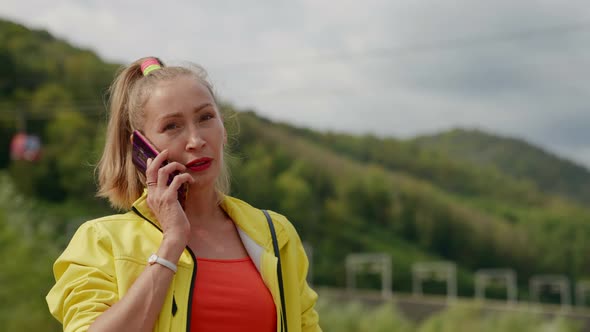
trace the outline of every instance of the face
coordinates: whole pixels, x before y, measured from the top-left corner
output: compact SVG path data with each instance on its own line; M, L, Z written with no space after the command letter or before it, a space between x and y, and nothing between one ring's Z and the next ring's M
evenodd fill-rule
M145 115L143 129L146 136L159 151L169 150L168 160L178 162L187 166L187 170L196 181L194 185L201 186L214 186L216 178L220 173L223 161L223 146L226 141L226 132L219 112L212 96L206 87L192 76L182 76L170 81L160 82L153 91L143 110Z

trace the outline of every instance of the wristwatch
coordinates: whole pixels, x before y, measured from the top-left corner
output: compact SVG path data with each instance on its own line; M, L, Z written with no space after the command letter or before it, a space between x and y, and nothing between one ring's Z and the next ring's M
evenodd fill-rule
M158 256L154 253L148 259L148 264L151 265L157 263L166 267L173 271L175 273L177 272L177 268L176 264L175 264L170 261Z

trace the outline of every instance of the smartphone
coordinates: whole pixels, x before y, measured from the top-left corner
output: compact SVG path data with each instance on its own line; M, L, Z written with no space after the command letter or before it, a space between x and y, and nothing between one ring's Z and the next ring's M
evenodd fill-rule
M145 176L147 168L147 162L148 158L154 159L158 155L158 151L153 146L146 137L142 135L139 131L135 130L132 135L132 162ZM178 200L184 210L188 189L188 183L183 183L178 190ZM181 172L176 171L170 175L167 181L167 185L170 185L174 177ZM161 166L162 167L168 164L168 161L164 161Z

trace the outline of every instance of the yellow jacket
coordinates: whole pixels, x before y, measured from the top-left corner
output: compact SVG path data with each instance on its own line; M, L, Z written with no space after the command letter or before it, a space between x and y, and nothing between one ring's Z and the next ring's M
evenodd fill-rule
M147 258L158 249L162 238L160 226L148 206L145 193L134 204L131 212L113 215L89 221L80 226L66 249L53 265L56 282L46 298L50 311L63 325L66 332L85 331L99 315L124 296L136 279L145 269ZM306 284L308 261L299 237L291 223L282 215L269 211L275 226L280 252L289 332L307 331L321 331L314 306L318 295ZM226 196L221 205L237 226L241 240L271 293L277 309L277 332L281 331L281 305L275 257L269 228L263 212L238 199ZM192 293L195 276L195 258L189 250L185 248L178 263L178 270L173 279L161 312L155 324L154 331L190 331L191 296L199 296Z

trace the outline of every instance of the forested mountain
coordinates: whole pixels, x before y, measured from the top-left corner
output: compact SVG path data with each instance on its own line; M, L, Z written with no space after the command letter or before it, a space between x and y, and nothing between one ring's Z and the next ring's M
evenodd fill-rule
M478 130L455 129L450 131L434 135L418 137L412 141L419 146L436 150L459 159L476 163L480 165L491 165L517 179L524 179L535 183L538 188L544 192L561 194L585 203L590 203L590 171L586 168L552 154L540 148L518 139L498 136Z
M345 286L344 259L351 252L385 252L393 257L394 291L410 291L411 265L419 261L449 260L457 263L459 270L459 291L462 296L473 293L472 275L476 269L486 267L507 267L516 269L523 299L526 295L528 277L536 273L564 273L574 280L590 277L590 241L584 241L590 234L590 210L578 202L586 200L584 190L577 192L571 179L586 175L572 164L557 164L550 154L531 154L532 147L511 142L509 152L487 154L488 144L475 145L430 137L408 141L388 138L319 132L271 121L224 103L223 108L230 141L233 194L259 207L278 211L289 217L304 240L313 246L313 277L316 284ZM9 200L0 205L0 239L7 239L9 245L0 245L0 257L15 257L12 248L22 233L28 235L26 245L8 269L0 269L0 280L7 280L20 273L29 274L31 260L48 268L79 222L113 212L104 201L96 199L93 166L98 159L106 117L103 96L119 65L104 63L92 52L75 48L43 31L33 31L14 23L0 21L0 162L0 181ZM42 158L37 162L9 161L9 140L19 129L39 136L43 144ZM39 273L43 285L6 293L4 304L17 308L33 295L27 291L50 288L51 276ZM489 139L474 140L490 143L490 150L505 139L488 135ZM501 160L511 158L523 168L515 170ZM550 178L543 170L542 163L556 170ZM47 248L41 261L35 252ZM33 203L23 206L20 195ZM367 278L366 285L375 283L375 279ZM18 219L18 228L9 223Z
M380 140L375 138L321 133L299 129L261 119L252 113L242 113L239 118L242 129L240 141L253 143L273 155L272 151L277 151L281 157L279 164L293 163L299 171L296 177L311 187L302 197L313 197L312 203L325 202L320 213L337 213L317 219L309 216L298 217L299 222L312 221L303 231L317 227L314 220L338 220L349 227L335 227L339 233L350 230L354 241L369 233L366 246L355 243L349 247L375 250L380 247L389 247L400 263L407 256L411 262L416 260L406 249L398 251L394 244L401 242L433 256L455 261L472 271L480 267L511 266L526 280L530 274L543 271L564 272L576 276L586 275L587 259L574 253L583 252L585 245L583 239L590 229L590 214L586 208L558 195L545 195L529 183L514 180L509 176L494 169L480 168L470 163L462 164L440 153L421 149L409 143L392 139ZM276 199L275 206L292 192L286 189L284 195L267 194L268 200ZM252 176L258 180L272 174L283 175L270 169ZM248 152L247 164L258 163L253 152ZM294 214L311 213L309 208L292 209ZM407 267L402 264L396 271L402 275ZM551 251L544 251L544 247L551 247ZM260 193L250 198L255 201Z
M32 31L16 23L0 20L0 140L1 144L0 167L7 167L9 159L6 153L10 139L17 130L25 130L30 134L39 135L47 147L44 151L43 166L31 168L26 165L17 165L14 170L26 175L32 182L19 184L20 189L27 193L53 191L44 194L47 198L58 200L63 199L67 191L73 189L85 194L92 193L93 182L77 182L82 180L75 175L67 181L56 182L54 173L68 174L74 169L79 167L79 161L88 156L79 155L93 150L92 141L96 135L97 121L104 118L104 97L108 83L112 80L117 66L103 62L93 52L76 48L61 40L55 38L45 31ZM80 149L69 150L72 146Z

